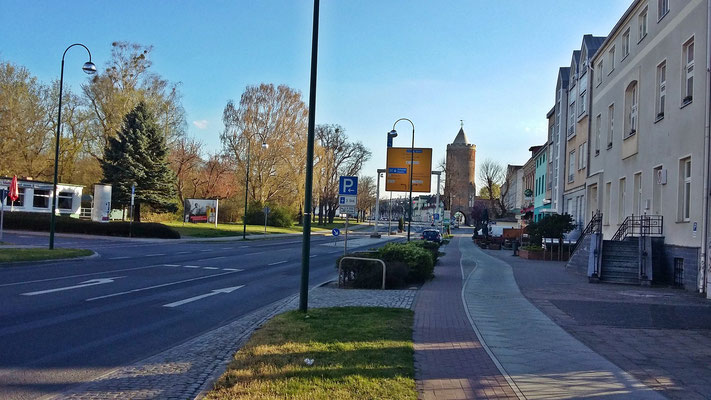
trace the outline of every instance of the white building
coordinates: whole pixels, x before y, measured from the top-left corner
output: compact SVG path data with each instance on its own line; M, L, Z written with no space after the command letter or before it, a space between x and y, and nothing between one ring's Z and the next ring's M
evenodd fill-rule
M11 202L7 197L5 211L14 212L28 212L51 213L51 200L53 196L53 183L29 180L18 180L18 185L19 197L15 202ZM57 213L61 215L67 215L78 218L80 214L83 185L58 184L57 187L58 194L56 203ZM9 189L12 178L5 177L0 179L0 188Z
M689 289L709 292L704 274L709 230L708 216L709 192L709 70L708 59L710 6L708 0L636 0L623 15L592 59L592 100L589 171L587 179L587 210L602 209L603 237L609 240L629 215L662 215L664 243L663 253L653 255L662 265L662 276Z

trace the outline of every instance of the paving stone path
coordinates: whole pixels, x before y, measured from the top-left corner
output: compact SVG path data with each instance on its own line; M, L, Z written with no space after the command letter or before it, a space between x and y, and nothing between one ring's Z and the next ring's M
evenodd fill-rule
M156 399L167 400L178 399L182 400L199 398L211 388L213 383L224 371L236 350L247 342L252 332L272 317L282 312L298 308L298 296L292 296L255 311L242 318L222 327L209 332L180 345L130 366L122 367L94 380L81 385L59 395L49 398L58 399L86 400L123 399L141 400ZM310 290L309 307L314 308L345 306L366 306L412 308L417 290L344 290L328 287L320 287Z
M512 268L508 263L487 254L467 240L460 240L459 247L463 254L462 266L469 264L470 275L466 280L463 293L467 309L482 338L500 364L526 399L558 399L581 398L627 399L653 400L665 398L602 356L596 353L561 328L522 295L514 278Z
M436 278L426 283L421 289L416 303L413 335L415 350L416 385L420 398L424 400L435 399L519 399L514 390L492 360L475 333L467 317L462 301L462 276L460 268L460 252L458 248L460 238L456 238L442 250L447 254L441 258L435 270Z

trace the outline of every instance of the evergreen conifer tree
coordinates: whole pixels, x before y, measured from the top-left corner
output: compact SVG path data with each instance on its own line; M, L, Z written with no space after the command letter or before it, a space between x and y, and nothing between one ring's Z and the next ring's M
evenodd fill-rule
M130 206L131 186L136 183L134 219L140 221L140 204L146 204L156 211L175 212L177 208L175 185L175 176L169 166L168 157L168 151L165 139L159 132L157 123L144 103L140 102L137 106L124 117L122 128L114 138L110 138L104 152L104 159L101 164L104 176L102 182L112 184L112 207L123 207Z

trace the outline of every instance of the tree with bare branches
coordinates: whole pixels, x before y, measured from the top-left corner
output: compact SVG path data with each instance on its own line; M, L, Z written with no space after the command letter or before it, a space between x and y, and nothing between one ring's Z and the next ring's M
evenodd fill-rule
M488 195L489 203L489 209L496 213L500 217L500 213L497 206L499 201L496 195L496 187L500 188L504 181L505 175L504 167L499 163L492 159L486 158L479 166L478 173L478 177L481 186Z

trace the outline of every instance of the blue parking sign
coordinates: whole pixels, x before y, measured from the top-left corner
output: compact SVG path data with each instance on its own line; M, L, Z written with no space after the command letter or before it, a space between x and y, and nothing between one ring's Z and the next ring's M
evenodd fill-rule
M339 195L357 195L358 179L357 177L347 176L341 176L339 182Z

